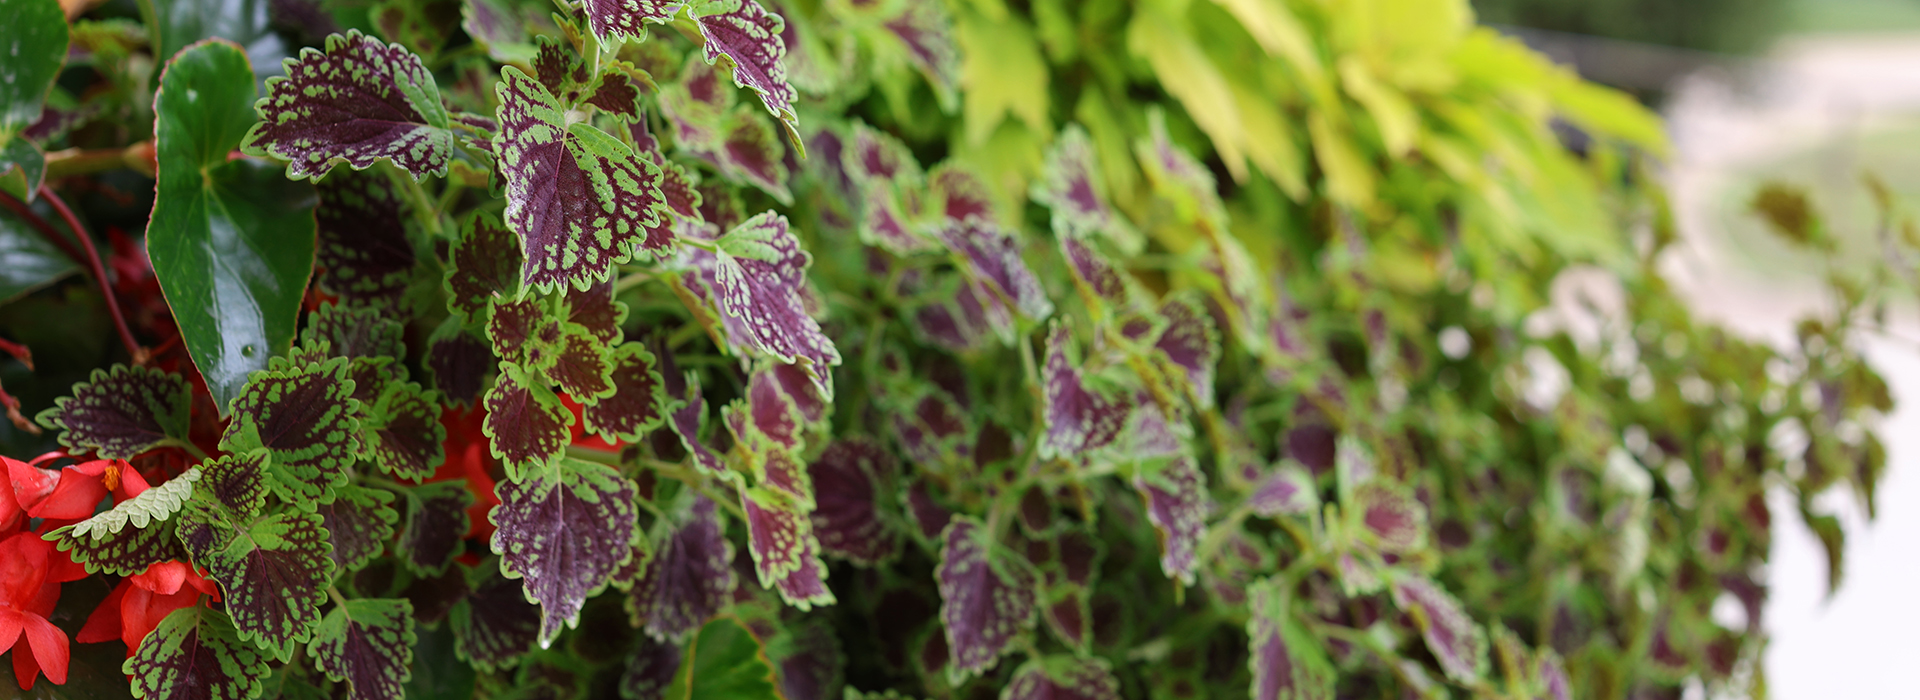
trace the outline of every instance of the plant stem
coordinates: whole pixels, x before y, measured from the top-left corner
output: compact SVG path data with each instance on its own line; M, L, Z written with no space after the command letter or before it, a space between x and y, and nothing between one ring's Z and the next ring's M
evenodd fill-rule
M0 192L0 206L4 206L37 230L44 239L58 248L75 263L83 266L87 263L85 256L65 236L61 234L44 218L34 211L24 202L5 192Z
M159 443L160 446L169 446L181 448L199 461L204 462L211 460L210 456L196 445L185 439L168 437Z
M389 177L405 191L411 202L415 217L426 227L428 232L435 238L444 237L444 232L437 208L433 206L433 200L427 194L419 181L396 168L387 170Z
M142 154L142 143L123 148L84 149L72 148L46 154L45 179L50 180L68 176L83 175L126 168L140 169L135 167L134 160ZM151 142L144 144L150 148Z
M134 338L128 326L91 236L66 204L49 188L42 184L41 194L64 220L74 235L80 242L87 256L87 260L98 283L117 331L135 365L143 365L148 357Z

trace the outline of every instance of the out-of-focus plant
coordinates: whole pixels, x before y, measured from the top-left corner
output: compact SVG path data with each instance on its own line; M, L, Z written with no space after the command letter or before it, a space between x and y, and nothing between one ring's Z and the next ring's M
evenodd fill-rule
M1758 689L1771 488L1787 490L1838 561L1844 531L1812 498L1842 484L1870 497L1886 460L1872 429L1889 396L1858 352L1863 312L1910 288L1897 277L1833 278L1840 309L1804 325L1799 348L1772 350L1695 322L1654 269L1674 233L1646 164L1666 148L1655 117L1483 28L1460 0L863 1L413 0L207 4L152 0L130 18L108 4L68 23L53 0L0 0L19 59L6 62L3 349L43 364L0 374L21 397L8 488L0 489L0 630L22 684L123 678L137 697L664 697L1677 697L1683 684ZM1825 239L1801 199L1768 189L1759 208L1816 253ZM1595 136L1581 155L1556 140L1554 119ZM1731 624L1709 613L1725 598L1747 613ZM105 663L69 651L117 641Z
M1786 26L1791 3L1787 0L1703 0L1681 3L1654 0L1471 0L1482 21L1494 23L1627 40L1670 47L1737 54L1760 52Z

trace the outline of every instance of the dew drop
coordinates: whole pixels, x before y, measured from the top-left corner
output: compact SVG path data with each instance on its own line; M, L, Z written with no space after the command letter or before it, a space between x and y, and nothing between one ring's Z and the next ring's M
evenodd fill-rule
M258 352L256 346L249 344L241 347L241 355L246 358L252 359Z

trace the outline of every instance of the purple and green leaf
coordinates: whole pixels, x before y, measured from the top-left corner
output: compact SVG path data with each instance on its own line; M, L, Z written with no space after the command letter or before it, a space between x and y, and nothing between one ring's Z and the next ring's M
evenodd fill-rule
M706 405L697 383L690 374L685 384L687 395L679 398L679 406L669 414L667 425L678 437L698 468L714 476L727 477L730 473L722 459L700 440L699 431L706 413Z
M671 22L687 2L682 0L584 0L582 6L592 33L603 42L610 42L622 38L641 40L646 38L646 24L666 24Z
M384 472L409 481L431 477L445 459L445 426L439 421L442 411L440 399L435 392L423 389L413 382L399 382L388 385L364 420L362 441L371 460Z
M655 552L629 591L628 610L635 626L642 626L656 639L678 641L719 613L730 600L736 584L732 564L735 551L726 537L714 503L702 496L696 496L685 520L671 530L655 548Z
M613 393L584 408L583 419L588 430L606 439L633 442L639 441L648 433L661 426L666 417L668 403L662 379L656 369L654 356L640 343L627 343L617 347L611 354L610 381Z
M222 589L224 604L241 638L250 641L283 660L290 658L297 643L308 640L320 619L319 608L332 581L331 545L321 515L296 510L238 523L205 507L189 507L182 515L177 533L195 564L205 568Z
M608 466L568 459L560 462L555 473L532 475L523 482L504 482L497 487L502 503L491 515L497 527L491 545L501 557L501 570L506 576L523 579L528 599L542 606L540 640L549 641L559 634L563 626L577 626L579 611L588 597L605 587L633 553L631 545L637 531L634 483Z
M351 398L355 384L347 375L348 360L336 357L319 364L299 368L276 362L273 369L255 373L233 402L233 417L219 444L230 454L264 447L268 452L269 484L282 499L308 510L332 499L332 489L347 483L359 446L358 402ZM236 617L243 631L248 629L244 616Z
M862 438L844 438L830 444L808 467L814 485L816 506L810 515L816 536L824 552L869 567L890 559L898 551L900 533L897 526L884 509L885 496L893 493L891 486L897 470L893 457L873 441Z
M1130 224L1110 205L1104 179L1100 177L1092 140L1084 128L1074 123L1063 129L1047 154L1041 177L1034 180L1029 197L1051 210L1053 232L1062 239L1086 239L1096 235L1105 235L1119 241L1132 236Z
M487 342L465 331L454 317L449 317L449 322L442 325L428 340L426 358L422 361L430 374L434 389L452 403L470 405L479 400L488 374L497 367L497 361Z
M331 544L331 555L335 572L357 571L382 552L388 539L393 535L398 517L393 507L394 495L384 490L351 485L337 488L334 502L319 507L317 512L321 516Z
M517 479L527 471L548 465L564 450L569 440L573 416L546 385L544 378L533 379L516 364L507 362L500 365L501 373L483 400L487 413L482 427L489 440L490 454L505 461L509 477Z
M1335 675L1320 646L1290 617L1286 590L1273 582L1262 582L1256 587L1252 615L1247 624L1249 651L1248 665L1252 676L1250 691L1251 700L1331 700L1334 696Z
M1200 563L1197 558L1199 544L1206 531L1206 517L1211 504L1206 491L1205 476L1190 456L1175 457L1157 470L1142 469L1135 477L1135 486L1145 500L1148 518L1160 535L1162 553L1161 564L1167 575L1188 586L1192 586Z
M185 472L80 523L59 528L45 535L60 551L68 551L74 561L83 564L89 572L128 576L140 573L154 563L186 558L186 552L175 534L175 518L192 494L203 473L199 468L190 468Z
M1487 664L1488 642L1484 630L1474 622L1458 599L1427 578L1408 576L1394 581L1391 588L1395 605L1412 615L1429 649L1448 678L1463 684L1473 683L1480 677Z
M741 503L746 515L749 547L758 577L763 586L776 588L786 601L804 610L813 605L828 605L835 600L824 584L825 570L819 559L818 546L806 513L785 497L760 488L749 488L741 486Z
M179 375L148 368L116 365L109 370L95 369L88 381L74 384L71 396L55 398L54 407L40 413L36 420L46 428L59 430L59 443L75 453L93 452L100 459L128 459L168 441L185 441L188 435L188 415L191 399L186 380Z
M1011 312L1028 320L1041 320L1052 314L1053 307L1038 279L1022 259L1020 242L1012 233L985 219L976 217L963 222L949 220L938 230L938 237L946 245L969 278L985 288L988 295L982 299L992 309Z
M1122 393L1098 391L1088 386L1076 360L1070 356L1071 335L1065 325L1056 325L1049 333L1047 356L1042 371L1044 386L1046 433L1042 436L1040 448L1043 457L1075 457L1110 445L1118 438L1132 409L1131 400Z
M462 541L471 528L468 509L474 502L473 494L462 480L424 484L411 488L406 492L407 512L405 523L395 544L396 555L408 569L421 576L436 576L444 573L462 551Z
M343 602L323 619L308 646L308 653L317 669L336 681L345 683L350 700L399 700L405 696L404 687L410 677L415 637L412 605L405 599L354 599Z
M1000 700L1121 700L1120 684L1105 661L1098 658L1058 657L1032 659L1015 672L1012 679L1001 693Z
M386 158L418 180L428 175L445 175L454 150L450 119L431 72L419 58L398 44L389 45L351 29L347 34L328 37L324 50L308 49L285 63L286 76L267 80L267 95L254 104L262 119L247 135L244 151L288 160L287 175L293 179L318 178L327 174L337 160L359 170Z
M949 675L956 682L992 668L1017 638L1033 627L1036 606L1034 577L1013 557L1000 554L986 537L986 528L970 518L955 518L944 532L941 560L936 572L939 592L942 600L940 613L950 658Z
M393 191L392 181L383 173L348 170L316 183L319 203L315 211L317 231L316 280L322 288L351 303L393 305L400 301L413 274L417 258L408 236L407 223L414 214L409 204Z
M444 283L449 297L449 307L473 321L484 321L491 302L496 299L512 299L518 296L520 288L519 274L525 260L517 237L492 212L477 212L462 219L459 236L452 247Z
M191 606L172 611L141 643L120 669L132 679L131 693L136 698L206 698L210 700L243 700L257 696L271 672L267 658L258 648L241 640L227 613L207 607Z
M1351 508L1359 526L1359 533L1364 540L1382 552L1397 554L1405 554L1424 546L1427 540L1427 526L1426 509L1406 489L1388 485L1378 479L1357 485L1353 491Z
M455 605L449 621L455 635L457 654L480 670L509 669L539 641L542 619L540 607L528 601L520 581L504 577L497 566L484 564L471 572L469 596Z
M784 61L787 49L781 35L785 23L780 16L769 11L756 0L706 0L691 8L691 14L705 41L703 49L706 62L711 64L724 54L734 63L734 78L736 85L751 88L757 92L770 113L785 124L797 148L801 146L797 116L793 107L798 95L788 80Z
M733 340L746 343L786 364L807 363L822 394L831 398L833 389L826 368L840 364L841 354L808 312L802 299L811 256L803 250L784 217L768 211L743 222L718 241L724 250L731 248L735 253L722 252L705 258L713 279L714 293L724 314L738 320L749 336Z

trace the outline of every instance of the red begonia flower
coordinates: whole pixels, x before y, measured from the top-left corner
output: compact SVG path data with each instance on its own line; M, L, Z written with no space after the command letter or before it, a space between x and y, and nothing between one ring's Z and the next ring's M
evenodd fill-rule
M142 573L123 579L89 617L75 638L79 643L95 643L120 639L125 645L130 659L141 643L171 612L198 604L203 595L219 600L218 587L184 562L171 561L154 564Z
M0 650L11 650L16 678L21 688L30 690L42 672L54 684L64 684L69 666L69 641L66 633L50 623L47 618L57 603L61 583L85 576L85 571L33 531L21 531L0 541Z
M473 505L468 508L470 527L466 538L490 539L495 529L487 515L501 502L495 492L495 482L488 470L489 459L488 440L481 428L486 414L483 408L476 406L464 411L453 409L444 410L440 421L446 429L446 438L443 444L446 460L426 482L465 480L475 498Z

